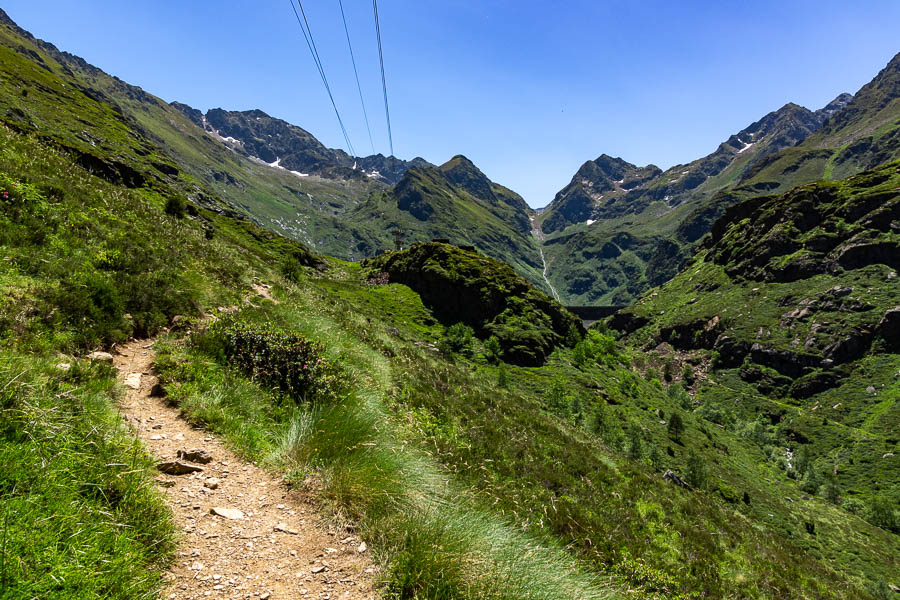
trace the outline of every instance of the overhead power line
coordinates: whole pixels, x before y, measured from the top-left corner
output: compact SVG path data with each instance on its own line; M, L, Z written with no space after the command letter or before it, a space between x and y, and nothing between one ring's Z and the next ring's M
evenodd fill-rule
M380 64L385 110L390 146L391 157L395 155L394 154L388 97L385 74L383 53L382 40L379 17L378 13L377 0L373 0L374 11L377 39Z
M358 72L352 47L349 31L345 14L342 3L342 0L339 0L339 4L344 27L351 59L358 89L361 104L364 115L366 125L369 139L373 154L375 154L375 149L362 91L361 88Z
M336 115L344 138L349 152L354 158L356 155L348 134L328 83L322 63L317 50L301 0L297 0L297 4L300 8L299 14L293 0L289 0L292 8L318 70Z

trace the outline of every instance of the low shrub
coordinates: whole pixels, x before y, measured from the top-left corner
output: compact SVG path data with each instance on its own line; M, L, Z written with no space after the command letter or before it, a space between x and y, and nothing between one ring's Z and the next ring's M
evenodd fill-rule
M223 348L227 360L250 374L255 379L277 390L298 402L315 402L334 399L343 396L348 387L344 373L340 368L325 359L323 346L300 335L266 328L236 324L222 325L221 334L224 339Z

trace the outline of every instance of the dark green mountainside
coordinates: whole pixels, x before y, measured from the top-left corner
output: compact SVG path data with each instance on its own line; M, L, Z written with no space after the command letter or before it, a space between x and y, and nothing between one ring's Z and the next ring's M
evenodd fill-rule
M555 348L563 344L568 336L573 337L583 334L581 322L548 296L538 291L506 264L486 257L470 250L465 250L443 243L414 244L408 251L387 253L363 263L376 278L379 273L386 273L390 281L407 285L416 292L441 321L464 323L475 328L481 338L496 337L499 343L503 360L515 364L540 366Z

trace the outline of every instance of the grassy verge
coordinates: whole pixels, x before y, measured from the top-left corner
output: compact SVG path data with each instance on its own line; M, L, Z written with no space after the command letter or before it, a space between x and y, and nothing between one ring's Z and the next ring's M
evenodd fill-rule
M0 357L0 490L0 599L34 598L146 598L160 588L160 570L173 548L173 525L149 475L151 464L139 442L130 435L114 409L115 379L111 367L75 362L67 372L54 366L52 359L4 352Z
M367 327L365 315L347 316L337 320L319 308L330 293L310 289L292 291L289 302L246 310L239 317L242 327L284 327L324 342L324 360L341 364L350 390L339 397L298 403L288 394L259 386L217 358L224 353L208 333L189 344L172 339L159 346L157 367L173 398L188 416L228 436L247 455L284 469L293 479L321 484L324 498L338 514L359 524L361 534L369 541L384 569L383 591L388 598L606 598L611 592L579 568L571 556L548 539L529 535L464 491L421 446L421 439L389 413L383 399L393 385L392 365L386 354L393 354L396 343L373 327Z

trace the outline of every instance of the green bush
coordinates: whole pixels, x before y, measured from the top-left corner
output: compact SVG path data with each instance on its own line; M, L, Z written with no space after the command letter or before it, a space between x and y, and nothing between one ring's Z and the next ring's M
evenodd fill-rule
M484 345L484 352L486 360L491 364L497 365L502 359L502 349L499 340L496 336L490 336Z
M165 213L176 218L180 218L184 217L186 210L186 203L184 199L179 196L172 196L167 199L165 206Z
M457 354L468 357L472 356L474 352L474 332L472 328L462 323L457 323L447 328L442 338L438 344L439 349L446 355L450 355Z
M629 361L626 355L618 349L615 339L610 336L604 335L592 329L587 334L583 339L575 344L573 351L573 361L578 367L583 367L592 362L602 365L613 366L617 364L627 365Z
M258 327L232 324L221 326L224 339L224 351L228 361L246 371L255 379L279 391L298 402L332 401L346 392L348 385L342 370L325 359L323 346L296 334ZM210 347L215 347L214 342L208 341Z

